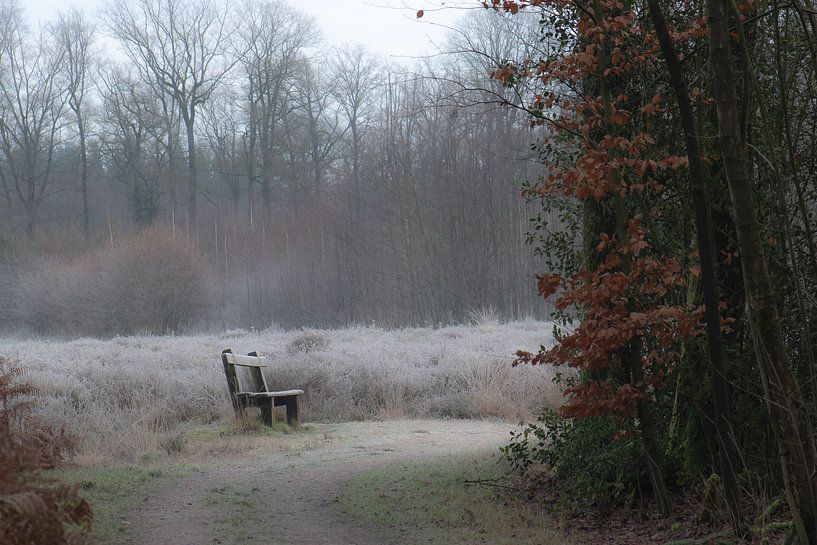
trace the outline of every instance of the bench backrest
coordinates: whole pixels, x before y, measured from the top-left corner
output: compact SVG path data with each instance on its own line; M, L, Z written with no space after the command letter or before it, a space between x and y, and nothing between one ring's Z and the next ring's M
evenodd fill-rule
M262 369L267 366L267 359L252 351L246 356L235 354L229 348L222 351L222 360L230 394L234 404L237 404L236 394L240 392L265 392L269 391Z

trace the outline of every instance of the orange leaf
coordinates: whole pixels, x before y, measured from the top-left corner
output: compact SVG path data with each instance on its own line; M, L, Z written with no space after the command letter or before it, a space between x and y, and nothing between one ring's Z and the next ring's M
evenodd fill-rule
M561 276L554 274L542 274L537 276L538 291L542 297L547 298L551 296L558 288L561 282Z

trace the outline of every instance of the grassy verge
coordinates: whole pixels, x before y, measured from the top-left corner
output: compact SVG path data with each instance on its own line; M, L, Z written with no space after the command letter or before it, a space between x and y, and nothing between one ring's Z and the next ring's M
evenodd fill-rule
M159 467L127 465L68 468L50 472L50 475L65 482L79 485L83 496L90 501L94 511L93 537L100 543L107 545L127 545L131 543L127 534L129 523L128 517L142 502L147 495L157 493L176 479L186 476L195 471L194 467L182 465Z
M563 534L554 520L541 511L509 503L502 496L512 484L504 478L507 472L506 467L493 453L479 456L454 456L427 462L399 463L366 473L352 480L339 497L340 512L362 524L394 528L406 536L406 544L449 545L513 543L517 545L567 545L571 543ZM484 484L469 484L469 481L480 481Z

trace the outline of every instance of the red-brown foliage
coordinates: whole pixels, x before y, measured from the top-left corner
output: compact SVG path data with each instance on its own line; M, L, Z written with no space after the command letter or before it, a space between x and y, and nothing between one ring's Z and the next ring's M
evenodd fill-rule
M601 263L572 275L544 274L538 276L538 291L545 299L555 295L557 310L577 309L580 318L573 330L558 336L556 345L537 354L518 352L516 363L567 365L586 371L582 382L564 391L570 397L562 412L571 417L610 415L625 418L635 417L637 401L650 401L679 358L677 348L683 338L700 333L701 310L684 302L685 279L694 272L685 270L678 258L656 245L646 227L661 217L659 206L645 209L638 202L660 203L667 199L665 181L687 166L687 160L651 132L661 124L666 97L653 93L642 95L622 82L651 69L657 58L654 34L632 10L628 10L616 0L607 0L583 5L583 10L560 0L490 1L485 7L512 13L535 5L564 16L563 24L575 41L563 54L515 66L507 65L492 73L494 78L509 84L522 79L537 81L542 91L531 106L535 124L547 124L552 139L570 142L576 152L569 160L549 159L547 174L524 191L527 198L536 199L554 195L562 198L615 204L614 226L608 226L608 232L598 232L597 257ZM685 33L676 33L674 39L680 43L704 32L697 23ZM562 93L561 89L578 89L592 92ZM589 78L597 85L585 85Z
M520 351L516 363L567 365L593 372L623 366L618 354L635 340L640 343L645 371L643 383L616 385L610 380L589 380L565 390L570 399L562 411L569 416L584 416L608 414L626 417L634 416L636 400L650 397L650 390L660 384L678 358L675 346L677 338L698 334L700 327L701 309L670 304L666 297L673 290L686 284L681 267L674 258L661 262L649 254L644 232L637 217L629 222L629 242L623 246L603 235L599 244L599 250L609 250L605 260L596 271L583 271L566 280L554 274L539 277L539 292L544 297L549 297L560 287L565 288L555 302L558 309L574 306L584 309L583 321L571 333L559 336L556 345L535 355ZM621 255L628 255L631 269L628 273L621 270Z
M52 468L62 461L64 453L70 448L70 440L62 430L51 429L31 412L35 405L33 400L38 390L28 384L17 381L23 370L0 357L0 543L7 545L52 545L86 543L86 531L92 521L92 510L87 501L79 497L76 488L45 477L41 474L42 470Z

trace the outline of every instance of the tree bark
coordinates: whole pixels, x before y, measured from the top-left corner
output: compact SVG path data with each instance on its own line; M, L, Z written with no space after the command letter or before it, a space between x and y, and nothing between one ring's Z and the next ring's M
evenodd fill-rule
M648 0L648 6L678 105L688 161L701 270L701 283L705 307L707 344L713 380L713 398L715 427L719 448L719 470L722 478L728 511L736 536L742 536L745 530L740 509L740 494L736 473L736 449L731 432L731 424L728 411L730 396L723 363L719 305L720 301L716 271L716 253L710 208L693 109L684 75L662 11L657 0Z
M77 119L77 124L79 136L80 158L80 175L83 210L83 232L86 240L90 238L90 219L89 202L88 179L88 168L86 139L84 123L81 117L82 113L79 107L76 111Z
M746 162L746 145L742 138L732 63L726 0L707 0L710 29L709 43L714 95L717 109L720 146L732 203L747 295L749 321L756 348L756 355L763 385L765 401L771 416L771 426L777 442L788 503L801 545L817 543L817 474L814 469L817 451L802 399L801 391L789 359L762 243L761 231Z
M184 120L187 136L188 158L188 214L189 222L194 232L196 232L197 226L197 173L195 153L194 124L194 112L185 113L184 114Z

